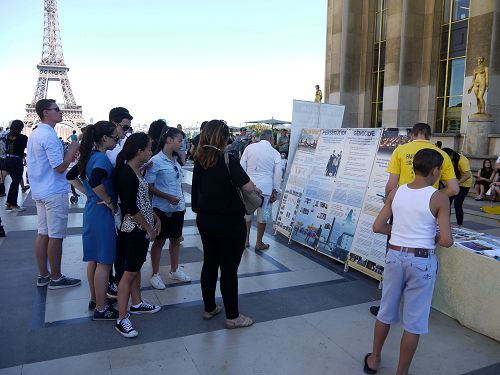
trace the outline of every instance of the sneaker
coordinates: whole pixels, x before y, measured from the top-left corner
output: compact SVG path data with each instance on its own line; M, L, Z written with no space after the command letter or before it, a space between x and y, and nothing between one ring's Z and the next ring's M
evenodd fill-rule
M177 271L173 272L169 272L169 275L170 279L177 280L183 282L190 282L191 280L191 278L180 269L178 267Z
M117 321L115 325L115 329L124 337L129 338L133 338L138 336L138 332L134 329L129 319L129 315L127 313L127 316L119 322Z
M5 210L8 211L17 212L21 212L26 210L25 208L17 205L13 205L7 204Z
M108 283L107 297L111 299L117 299L117 295L118 291L117 285L114 283Z
M49 275L48 275L44 277L39 275L37 281L37 287L44 287L48 285L50 283L51 279L50 273Z
M129 310L131 314L137 315L142 314L151 314L156 313L161 310L161 307L147 303L141 300L141 304L137 307L132 306L131 305Z
M226 319L225 326L228 329L233 329L251 326L254 322L251 318L241 314L235 319Z
M117 310L112 306L110 305L105 306L105 310L101 312L96 309L95 308L92 320L96 321L109 320L114 320L118 319L119 314ZM89 305L90 307L90 302Z
M6 237L6 233L4 227L0 225L0 237Z
M211 319L222 311L222 306L220 305L216 305L216 309L211 312L204 311L203 315L203 319L205 320L209 320Z
M59 289L73 287L77 286L81 284L81 280L80 279L70 278L63 275L58 281L56 281L52 279L51 280L48 286L48 289Z
M88 310L93 311L91 310L95 310L96 306L96 302L95 302L91 300L90 300L88 304Z
M150 282L153 288L162 290L166 288L165 284L164 283L159 274L158 272L151 277Z

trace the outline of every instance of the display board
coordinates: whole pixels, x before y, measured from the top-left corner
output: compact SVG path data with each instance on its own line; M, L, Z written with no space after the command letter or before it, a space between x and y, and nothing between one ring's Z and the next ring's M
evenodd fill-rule
M356 269L380 280L382 275L387 243L387 235L372 232L372 226L378 214L384 205L383 198L385 195L385 187L389 176L387 169L391 156L395 148L399 145L407 143L410 139L410 135L411 129L401 128L388 128L383 130L373 166L369 179L368 186L364 199L358 225L350 252L348 262L348 266Z
M347 261L347 255L351 247L367 183L380 137L380 129L324 129L321 134L317 147L310 177L305 188L304 196L299 207L298 212L291 239L321 252L342 262Z
M382 275L387 240L387 236L373 233L372 225L383 205L383 198L388 175L386 171L393 150L400 144L409 142L409 129L340 129L304 129L298 141L296 156L290 166L290 173L278 212L276 223L276 231L303 245L315 250L379 279Z
M291 233L292 226L296 218L298 208L306 185L312 170L310 165L313 165L316 150L320 136L321 129L303 129L298 140L298 145L293 162L289 167L289 175L287 179L281 202L278 211L275 223L275 231L289 237Z
M336 104L318 103L308 101L294 100L293 105L292 119L288 158L289 163L294 160L296 149L298 144L302 129L309 129L316 128L329 129L340 128L342 125L345 108L343 105ZM289 168L287 168L287 176L289 172Z

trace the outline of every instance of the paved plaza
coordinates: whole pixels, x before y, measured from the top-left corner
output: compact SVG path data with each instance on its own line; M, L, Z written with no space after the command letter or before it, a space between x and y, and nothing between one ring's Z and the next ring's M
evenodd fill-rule
M266 252L245 251L239 271L240 311L254 318L256 322L253 327L235 330L224 330L224 313L209 321L202 320L203 306L199 278L202 265L203 251L194 216L188 203L181 254L183 270L194 279L191 283L176 283L166 277L169 269L169 258L166 250L162 253L161 272L168 284L166 290L153 290L149 283L151 268L149 258L145 263L142 274L142 295L145 300L163 307L158 314L132 317L140 336L135 339L125 339L116 332L112 322L93 322L87 309L89 295L81 241L83 200L70 208L68 236L64 243L62 271L69 276L82 278L82 285L75 288L56 290L35 287L37 271L33 247L36 232L36 210L29 194L22 194L27 210L20 213L4 212L4 198L0 199L0 213L8 236L0 241L0 295L4 304L0 314L0 374L231 374L362 374L362 362L365 354L371 351L374 318L368 311L370 305L378 303L381 294L376 281L354 270L345 273L342 265L295 244L289 245L283 236L273 236L270 227L263 240L271 245ZM454 320L432 309L430 323L430 334L422 337L411 370L412 374L500 374L500 343L463 327ZM478 203L468 198L465 205L466 215L464 227L500 235L498 217L481 214ZM392 329L385 347L379 374L394 374L399 352L399 343L402 327L398 325ZM190 202L191 168L187 167L185 179L186 202ZM255 243L255 227L250 242Z

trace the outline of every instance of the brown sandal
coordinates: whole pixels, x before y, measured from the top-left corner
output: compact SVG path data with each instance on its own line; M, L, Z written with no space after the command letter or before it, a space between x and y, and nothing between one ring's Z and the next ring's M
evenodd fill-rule
M261 243L257 245L256 243L255 249L256 251L260 251L269 249L270 245L268 244L266 244L262 242L263 243Z

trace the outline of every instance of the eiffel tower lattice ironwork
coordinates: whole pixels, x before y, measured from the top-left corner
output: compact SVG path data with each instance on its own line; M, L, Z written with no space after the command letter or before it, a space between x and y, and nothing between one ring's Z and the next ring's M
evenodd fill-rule
M70 69L65 65L59 27L57 7L57 0L44 0L44 28L42 57L41 61L37 66L39 72L37 84L34 96L32 102L26 105L26 115L24 121L26 126L30 127L39 122L39 118L35 110L35 105L38 100L46 98L49 81L59 81L61 86L64 101L63 114L63 123L76 130L86 125L85 121L82 114L82 107L76 104L69 81L67 73Z

